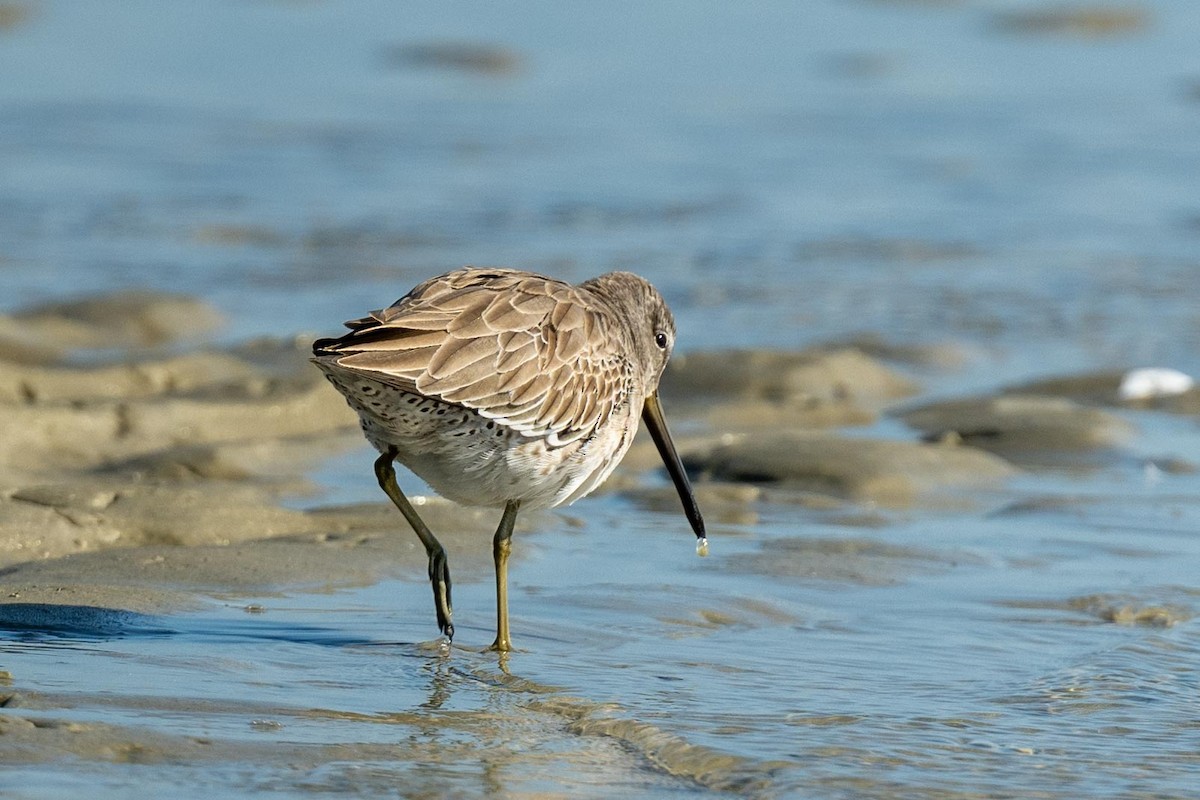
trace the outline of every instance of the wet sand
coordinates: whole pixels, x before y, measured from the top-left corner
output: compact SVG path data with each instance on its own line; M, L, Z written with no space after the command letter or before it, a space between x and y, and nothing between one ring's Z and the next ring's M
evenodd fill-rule
M298 510L281 502L316 490L304 477L320 460L362 445L355 417L307 361L308 339L258 341L220 351L171 339L153 320L185 313L192 319L215 319L215 313L195 300L141 294L84 301L76 318L58 308L34 309L0 320L0 331L26 325L37 347L8 335L0 393L5 413L0 421L0 562L9 585L44 575L51 564L60 583L73 571L163 589L182 581L197 591L264 590L274 586L363 580L419 568L424 558L415 539L395 535L399 521L386 503ZM890 404L914 394L915 384L893 368L853 348L839 347L800 352L713 352L683 356L669 371L663 389L679 434L679 444L706 506L748 506L765 493L806 503L820 496L911 505L952 487L994 485L1014 473L1013 466L981 449L956 442L883 441L837 435L831 427L873 423ZM1108 439L1078 432L1099 411L1066 408L1050 399L1044 407L1031 407L1018 423L1060 432L1074 447L1103 445ZM426 497L421 509L452 546L473 541L494 515ZM642 436L604 492L620 491L633 498L657 496L650 476L661 467L651 443ZM956 406L923 411L916 428L928 432L930 414L952 426ZM462 566L480 571L491 565L476 557Z
M0 628L80 637L168 634L193 611L226 607L254 615L262 598L336 590L400 577L411 593L424 593L425 555L387 502L297 508L295 501L316 491L305 476L323 459L362 447L354 417L308 362L305 336L218 349L202 344L218 323L215 312L191 298L135 294L29 310L0 319L0 428L0 581ZM928 510L979 502L1022 471L999 444L1062 452L1103 453L1129 431L1103 411L1070 402L1058 391L921 404L919 382L898 362L889 363L850 344L799 351L713 351L679 357L664 382L663 395L704 510L720 525L755 525L763 503L802 506L815 513L854 515L874 507ZM536 757L498 735L495 713L367 715L354 720L461 732L462 750L432 744L426 760L448 764L493 748L508 773L546 774L545 749L569 731L556 756L581 784L593 787L635 780L638 791L689 784L750 793L767 788L772 766L692 743L602 705L508 676L482 653L455 654L474 680L504 688ZM79 698L27 687L20 672L4 676L1 757L10 768L69 758L203 771L207 764L247 758L297 780L331 761L393 764L378 776L382 787L419 761L410 744L271 744L270 731L305 720L349 712L264 703L252 710L265 741L143 731L136 725L72 719ZM730 572L879 586L973 556L863 539L811 537L728 559ZM487 536L495 515L428 497L417 501L451 553L456 579L469 583L491 579ZM651 443L641 440L601 493L618 493L638 506L675 513ZM662 609L663 618L703 629L760 619L774 625L790 618L785 610L749 602L698 616ZM1187 611L1096 599L1077 601L1087 613L1121 624L1169 624ZM89 705L119 704L123 713L188 714L196 701L162 695L106 698L101 692ZM854 426L874 425L894 412L912 427L904 439L851 436ZM526 519L532 534L570 521L568 513ZM248 713L245 704L207 701L209 714ZM186 329L160 323L183 315L196 324ZM1107 393L1110 381L1086 389ZM364 457L361 481L372 480Z

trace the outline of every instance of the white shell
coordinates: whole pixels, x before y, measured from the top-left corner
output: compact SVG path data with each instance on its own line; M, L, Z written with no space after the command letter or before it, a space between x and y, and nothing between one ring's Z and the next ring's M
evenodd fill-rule
M1194 386L1194 378L1177 370L1166 368L1142 368L1133 370L1124 375L1117 392L1119 399L1124 401L1148 399L1158 397L1178 395L1188 391Z

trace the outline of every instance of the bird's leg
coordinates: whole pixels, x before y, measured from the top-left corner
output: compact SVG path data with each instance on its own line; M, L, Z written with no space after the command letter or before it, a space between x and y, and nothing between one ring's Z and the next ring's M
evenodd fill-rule
M451 586L446 551L421 518L398 486L393 463L398 451L394 448L388 448L374 463L375 472L380 486L404 516L423 544L429 559L428 572L434 596L438 627L447 638L453 640L454 628L452 623Z
M511 539L520 501L511 500L506 503L504 511L493 541L493 554L495 567L497 600L497 636L491 649L504 653L511 651L508 617L507 586L507 564L511 549Z

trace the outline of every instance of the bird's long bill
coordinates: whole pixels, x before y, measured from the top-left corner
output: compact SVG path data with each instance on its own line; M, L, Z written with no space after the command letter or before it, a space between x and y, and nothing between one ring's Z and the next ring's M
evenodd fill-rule
M704 522L685 471L672 440L663 415L657 392L646 397L642 417L680 497L684 511L698 540L698 546L706 550L706 538Z

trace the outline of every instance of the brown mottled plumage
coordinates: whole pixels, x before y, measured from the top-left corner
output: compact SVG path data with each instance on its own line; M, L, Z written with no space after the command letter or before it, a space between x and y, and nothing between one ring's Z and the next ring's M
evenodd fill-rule
M703 523L661 415L656 390L674 343L674 320L660 295L646 280L627 272L608 273L577 286L517 270L463 268L423 282L390 307L349 323L350 333L314 343L314 360L359 415L366 438L381 454L375 465L380 484L410 522L427 549L440 629L452 638L450 583L444 550L397 487L391 461L398 460L448 498L467 504L505 508L494 541L498 598L497 650L509 650L505 567L517 508L558 506L588 494L609 475L628 448L643 416L673 479L697 537L704 543Z

